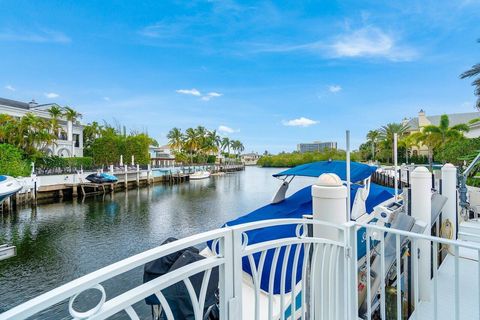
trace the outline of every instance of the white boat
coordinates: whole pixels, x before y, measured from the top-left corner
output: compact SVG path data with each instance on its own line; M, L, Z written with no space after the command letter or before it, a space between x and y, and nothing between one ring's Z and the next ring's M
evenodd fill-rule
M12 177L3 175L0 175L0 205L7 198L15 194L22 189L21 185L17 180Z
M206 179L210 177L210 172L206 171L198 171L190 175L190 180L197 180Z

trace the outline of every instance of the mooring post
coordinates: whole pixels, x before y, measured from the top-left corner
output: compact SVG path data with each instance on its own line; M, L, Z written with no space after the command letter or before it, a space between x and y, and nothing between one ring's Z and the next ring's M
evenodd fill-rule
M412 216L417 220L422 222L427 226L423 234L430 236L431 234L431 183L432 175L426 167L418 167L411 173L411 187L412 191L411 204ZM431 246L430 241L418 240L418 253L412 252L413 259L418 259L418 266L419 292L418 296L421 301L429 301L431 296L430 288L431 262Z
M127 164L125 164L124 169L124 185L126 191L128 188L128 169Z
M136 184L138 188L140 185L140 171L139 164L136 164Z

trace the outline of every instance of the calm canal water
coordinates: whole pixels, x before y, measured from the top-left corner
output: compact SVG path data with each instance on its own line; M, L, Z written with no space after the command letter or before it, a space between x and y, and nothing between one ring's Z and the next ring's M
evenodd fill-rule
M112 195L100 196L40 206L34 210L28 208L15 213L0 215L0 243L10 243L17 246L18 256L0 263L0 312L8 309L51 289L102 267L159 245L169 236L180 238L219 227L226 221L247 213L269 202L281 183L270 175L281 170L247 167L245 171L172 186L162 185L116 193ZM103 283L107 293L107 299L141 283L143 268L137 269ZM41 314L36 318L47 319L69 318L67 301ZM85 295L80 310L98 302L98 295ZM143 303L139 303L134 306L142 318L148 318L151 310ZM292 184L290 193L305 184L305 180L297 179ZM121 319L126 318L126 314L118 314L115 318Z

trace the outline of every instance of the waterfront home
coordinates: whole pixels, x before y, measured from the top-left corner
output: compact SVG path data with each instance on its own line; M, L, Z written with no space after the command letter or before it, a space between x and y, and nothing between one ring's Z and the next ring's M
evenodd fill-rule
M58 139L52 144L47 146L45 151L47 155L54 155L64 157L83 157L83 125L76 121L77 122L68 121L63 116L59 118L59 124L61 129L58 135ZM28 103L4 98L0 98L0 114L6 114L15 117L22 117L27 114L31 113L39 117L47 119L51 119L48 109L52 106L59 106L55 103L39 104L33 100Z
M167 167L174 166L175 164L175 157L171 151L170 147L168 145L164 145L162 146L151 146L150 145L149 150L151 165L154 167Z
M432 125L439 126L441 115L427 116L425 111L422 108L418 113L418 117L406 118L401 122L408 127L405 133L408 135L421 131L425 126ZM469 125L470 131L463 134L468 138L475 138L480 137L480 121L472 124L468 123L472 120L480 118L480 112L472 112L468 113L456 113L448 114L450 127L460 124L470 124ZM428 147L421 145L420 146L411 146L411 154L414 156L428 156Z
M242 162L246 165L256 165L258 160L261 156L257 153L253 152L249 153L248 153L241 155Z

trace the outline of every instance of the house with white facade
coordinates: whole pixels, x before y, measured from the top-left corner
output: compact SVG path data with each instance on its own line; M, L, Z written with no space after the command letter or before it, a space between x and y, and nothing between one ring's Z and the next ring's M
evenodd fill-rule
M154 167L170 167L175 165L175 157L170 148L167 144L163 146L150 146L149 149L151 164Z
M83 157L83 125L78 122L72 123L71 121L67 121L64 117L60 117L59 122L62 129L58 135L58 139L51 145L47 146L45 152L49 155L55 155L63 157ZM15 117L22 117L27 114L31 113L39 117L47 119L51 119L48 109L52 106L57 104L53 103L43 104L38 104L33 100L28 103L4 98L0 98L0 114L6 114Z

